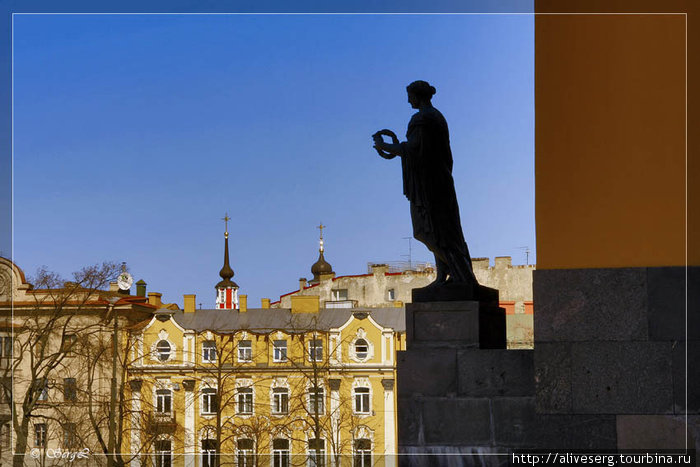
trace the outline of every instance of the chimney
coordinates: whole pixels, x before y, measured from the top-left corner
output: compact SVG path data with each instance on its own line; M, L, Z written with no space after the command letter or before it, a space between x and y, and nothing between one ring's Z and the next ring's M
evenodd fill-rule
M184 294L184 312L187 313L194 313L196 308L196 295L194 294Z
M320 297L317 295L309 295L305 296L299 295L291 295L291 313L318 313L320 306Z
M261 301L261 305L263 309L269 309L270 307L270 299L268 298L262 298Z
M149 292L148 295L148 303L155 306L159 308L163 305L161 300L162 294L157 292Z
M244 295L239 295L239 312L247 312L247 295L243 294Z
M389 270L388 265L384 264L373 264L371 267L373 276L374 275L378 275L382 276L386 274Z
M322 282L326 281L331 280L334 278L335 278L335 272L330 272L332 273L321 273L319 276L319 280Z
M495 257L495 267L496 269L500 269L511 268L512 266L512 260L510 256L503 256L499 257Z
M145 297L146 295L146 289L147 283L142 279L136 283L136 295L140 297Z
M117 281L110 281L109 286L109 291L112 292L118 292L119 289Z
M304 290L304 289L307 285L307 279L305 278L300 278L299 281L299 289L300 291Z

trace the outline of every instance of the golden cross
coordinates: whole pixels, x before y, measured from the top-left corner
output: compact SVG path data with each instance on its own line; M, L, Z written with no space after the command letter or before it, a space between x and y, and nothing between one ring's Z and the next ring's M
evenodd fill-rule
M228 232L228 227L227 225L229 220L231 220L231 218L227 216L229 215L226 213L224 218L221 219L225 221L225 229L227 234Z
M323 238L322 234L323 228L325 228L328 226L324 226L321 222L320 225L316 228L319 228L320 232L320 236L321 240Z

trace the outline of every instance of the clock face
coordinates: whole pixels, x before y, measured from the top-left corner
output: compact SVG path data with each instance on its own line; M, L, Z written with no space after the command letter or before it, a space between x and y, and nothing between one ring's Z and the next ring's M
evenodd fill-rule
M122 272L119 276L117 282L118 283L118 287L122 290L129 290L133 282L133 278L130 274L126 272Z

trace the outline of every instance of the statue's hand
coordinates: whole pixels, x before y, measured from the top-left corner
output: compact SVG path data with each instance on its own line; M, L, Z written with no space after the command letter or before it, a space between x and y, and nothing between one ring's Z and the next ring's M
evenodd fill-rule
M397 154L391 151L391 145L384 142L381 135L386 135L392 138L394 146L395 145L399 144L398 138L396 137L395 133L390 130L384 129L379 131L372 135L374 142L374 147L380 156L387 159L393 159Z

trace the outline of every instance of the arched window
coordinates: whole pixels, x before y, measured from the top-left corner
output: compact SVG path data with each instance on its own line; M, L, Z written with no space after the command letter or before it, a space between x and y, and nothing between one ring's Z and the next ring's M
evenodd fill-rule
M353 462L354 467L370 467L372 463L371 441L368 439L356 439L354 443Z
M164 340L160 340L157 344L156 348L158 355L158 359L161 361L167 361L170 357L171 351L171 347L168 341Z
M239 439L237 442L237 457L238 467L252 467L255 465L254 454L254 441L251 439Z
M278 438L273 440L273 460L272 467L289 467L290 456L289 441L286 439L282 439Z
M157 440L155 443L156 467L172 467L172 445L170 440Z
M216 465L217 444L215 439L202 439L202 451L201 449L202 456L202 467L215 467Z
M322 439L317 439L313 438L308 440L308 467L325 467L325 441Z

